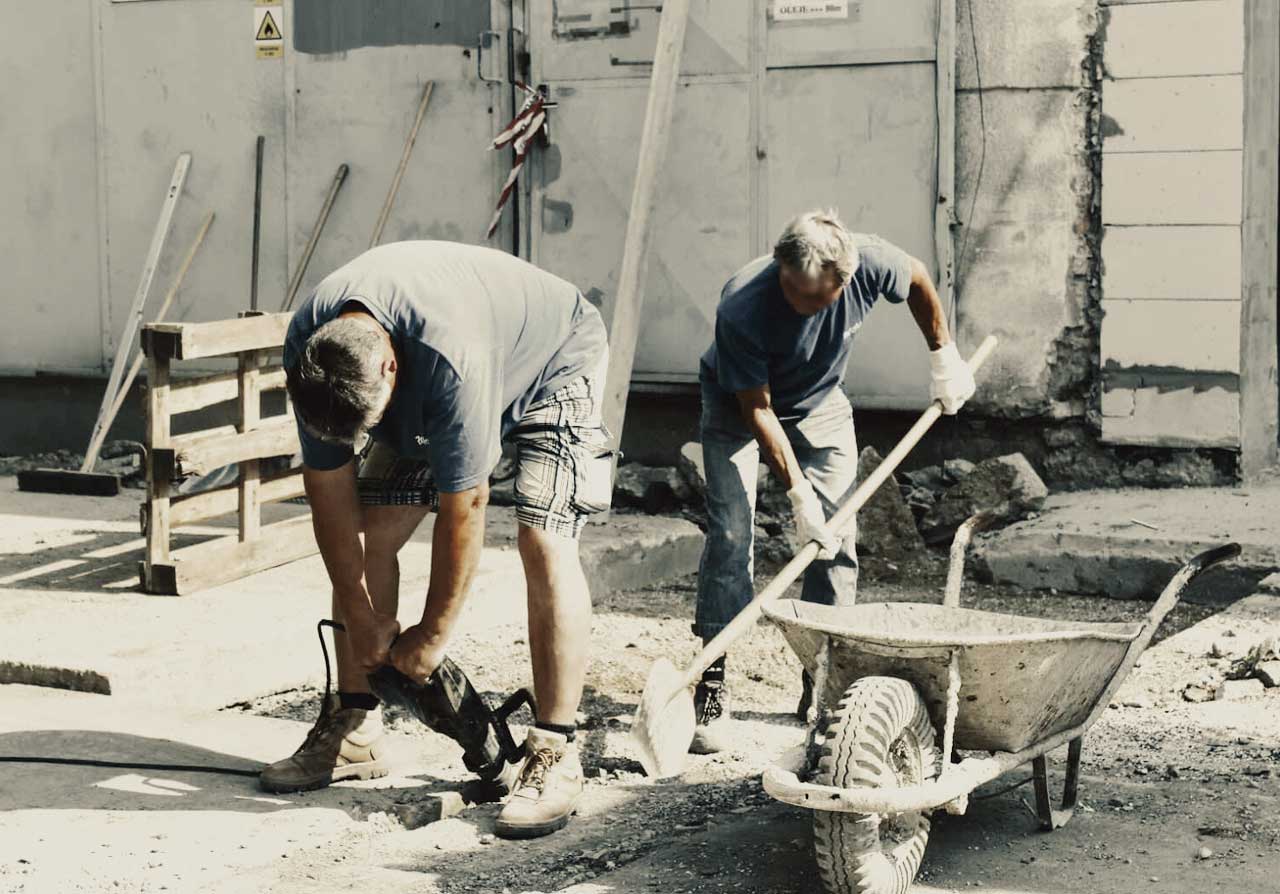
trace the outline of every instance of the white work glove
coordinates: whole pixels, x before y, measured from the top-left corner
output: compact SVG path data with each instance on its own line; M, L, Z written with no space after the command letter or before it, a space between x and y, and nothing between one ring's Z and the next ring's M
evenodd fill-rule
M961 357L953 341L938 349L929 353L931 373L930 399L941 401L943 414L954 415L969 398L975 393L976 385L973 374L967 363Z
M807 544L811 541L818 541L819 547L818 560L830 561L835 558L840 548L840 540L826 530L826 520L820 500L810 483L802 477L787 494L792 506L798 537L802 544Z

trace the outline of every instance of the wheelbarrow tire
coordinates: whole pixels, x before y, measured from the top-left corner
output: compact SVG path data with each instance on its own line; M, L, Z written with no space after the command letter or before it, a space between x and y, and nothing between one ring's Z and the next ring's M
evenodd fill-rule
M851 685L831 716L825 734L815 782L838 787L895 787L920 783L936 777L939 759L934 732L925 704L913 685L904 680L890 677L865 677ZM918 870L927 844L930 827L928 815L922 812L888 816L817 810L815 814L815 849L821 877L829 894L906 894Z

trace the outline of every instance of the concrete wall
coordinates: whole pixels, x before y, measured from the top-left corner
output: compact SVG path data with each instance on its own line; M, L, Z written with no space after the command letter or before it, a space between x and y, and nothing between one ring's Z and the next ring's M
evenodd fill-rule
M960 344L974 345L988 334L998 335L1002 344L983 376L978 402L985 411L1000 416L1082 416L1094 374L1094 342L1089 320L1091 256L1090 207L1095 184L1087 144L1093 96L1088 58L1098 19L1096 0L1038 0L1034 3L1009 3L1002 0L962 0L958 5L956 212L961 226L955 231Z
M1240 444L1242 158L1244 89L1244 0L1178 0L1106 6L1103 16L1105 79L1102 92L1104 262L1101 343L1104 378L1101 406L1104 440L1112 443L1234 447Z

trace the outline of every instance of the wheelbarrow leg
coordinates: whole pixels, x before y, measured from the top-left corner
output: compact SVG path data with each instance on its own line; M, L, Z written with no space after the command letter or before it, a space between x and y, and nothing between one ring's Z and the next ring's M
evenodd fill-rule
M1047 760L1044 755L1033 759L1033 767L1036 801L1036 813L1043 831L1052 831L1062 827L1072 818L1077 801L1079 774L1082 751L1082 738L1077 738L1070 741L1061 809L1053 809L1048 784Z

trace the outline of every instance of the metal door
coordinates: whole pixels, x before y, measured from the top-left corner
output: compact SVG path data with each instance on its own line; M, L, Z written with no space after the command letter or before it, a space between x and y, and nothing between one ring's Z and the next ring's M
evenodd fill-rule
M511 249L514 217L509 209L491 241L483 238L498 192L510 166L510 153L487 151L488 144L511 115L511 38L521 30L512 26L512 0L494 0L467 4L405 0L382 2L375 16L344 0L291 0L293 52L286 54L289 155L289 242L291 259L301 254L338 164L347 163L351 172L305 278L302 293L330 271L366 249L416 115L425 81L434 85L413 154L381 240L443 239Z
M709 338L720 288L729 273L752 252L751 164L754 148L752 136L751 4L694 0L684 52L683 73L675 108L667 167L660 187L647 277L644 318L633 374L640 381L695 381L699 354ZM530 8L530 48L534 81L548 86L551 99L559 104L552 112L551 142L532 178L530 259L575 283L611 318L644 114L659 5L599 0L537 0Z
M944 301L950 306L950 242L948 218L952 170L951 53L948 0L827 3L837 17L792 20L775 16L775 0L694 0L666 164L659 192L634 381L642 385L696 381L699 356L709 342L721 285L738 267L768 250L786 218L814 206L836 206L854 229L879 233L918 257L935 272ZM603 0L535 0L529 9L532 75L559 105L552 113L551 143L531 181L529 258L576 283L602 304L608 318L621 258L656 28L659 4ZM924 342L907 308L882 304L859 334L849 377L850 391L861 406L911 408L927 403L927 361Z
M767 233L776 234L793 214L812 207L833 206L852 230L879 234L921 260L932 271L945 305L950 306L950 243L939 170L953 163L951 153L938 151L949 142L949 125L942 141L936 67L939 21L938 0L898 0L893 4L853 0L840 18L784 20L770 16L768 23L763 142ZM929 376L926 344L907 307L881 301L856 337L846 386L858 407L915 409L927 406Z

